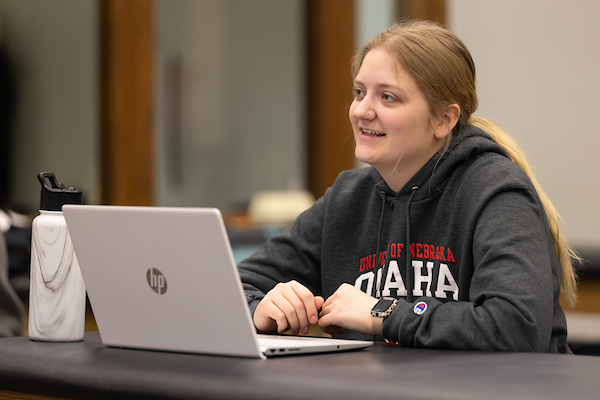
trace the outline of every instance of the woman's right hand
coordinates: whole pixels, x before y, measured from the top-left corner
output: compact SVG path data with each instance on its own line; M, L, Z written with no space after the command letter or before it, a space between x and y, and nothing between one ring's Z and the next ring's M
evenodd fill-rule
M301 332L305 334L309 333L310 325L318 322L318 313L324 303L323 297L319 296L314 296L310 290L296 281L292 281L284 283L279 283L270 291L265 296L258 305L254 313L254 323L257 329L263 332L270 332L276 330L280 335L288 329L295 335Z

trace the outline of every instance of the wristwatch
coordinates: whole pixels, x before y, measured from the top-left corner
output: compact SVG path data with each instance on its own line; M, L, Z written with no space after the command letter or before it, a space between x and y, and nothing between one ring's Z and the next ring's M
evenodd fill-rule
M385 317L389 316L394 309L398 303L398 299L391 297L383 297L379 299L379 300L371 310L372 320L374 332L377 335L381 335L382 331L383 321Z

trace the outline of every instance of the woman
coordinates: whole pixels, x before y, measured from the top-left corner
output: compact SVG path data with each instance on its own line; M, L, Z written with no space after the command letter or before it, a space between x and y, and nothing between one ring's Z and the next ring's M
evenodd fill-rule
M450 32L431 22L415 21L397 24L370 41L354 59L354 99L348 111L356 143L355 156L372 167L342 172L323 197L299 217L292 227L273 238L261 250L238 266L257 330L266 332L291 330L295 334L308 331L310 324L318 323L321 329L338 337L386 339L407 346L474 350L568 352L565 317L558 300L562 293L568 303L575 301L575 278L571 264L573 253L558 230L557 213L536 182L520 150L508 136L491 123L472 115L477 106L474 63L464 44Z

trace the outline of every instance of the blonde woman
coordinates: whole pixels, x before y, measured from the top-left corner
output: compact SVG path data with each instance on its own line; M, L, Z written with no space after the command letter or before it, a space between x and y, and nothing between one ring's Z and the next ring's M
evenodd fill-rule
M354 99L348 112L356 144L355 157L371 167L342 172L332 187L287 230L271 239L261 250L238 266L257 330L304 333L315 323L335 337L386 340L405 346L495 351L568 352L565 317L558 300L562 294L567 302L575 301L576 285L570 258L574 255L558 229L558 215L537 184L521 151L507 135L491 123L472 115L477 106L474 65L468 50L457 37L437 24L421 21L410 21L394 25L368 43L354 58Z

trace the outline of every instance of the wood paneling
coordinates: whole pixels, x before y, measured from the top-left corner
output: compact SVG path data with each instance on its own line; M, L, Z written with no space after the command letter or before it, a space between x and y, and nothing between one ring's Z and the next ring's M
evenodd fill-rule
M100 106L101 110L101 166L102 200L103 204L124 205L153 205L153 108L154 90L153 79L154 51L154 0L103 0L100 2L101 50Z
M350 71L351 59L355 51L354 43L355 15L354 2L349 0L306 0L307 65L307 113L308 185L317 198L333 183L340 171L354 167L354 141L348 117L348 110L351 99L352 77ZM426 18L445 23L445 0L397 0L398 17Z
M560 303L565 311L587 312L592 313L600 313L600 277L582 277L578 283L578 299L577 303L573 308L564 303Z
M23 400L57 400L62 398L48 396L40 395L25 393L0 390L0 399Z
M307 112L308 186L317 198L323 195L327 187L331 186L339 173L354 166L354 141L348 117L348 110L351 99L352 79L350 68L350 63L354 53L354 8L353 1L345 0L306 0L306 19L307 49L306 53L307 77Z
M443 25L445 25L445 4L446 0L397 0L397 16L400 18L409 18L426 19L438 21Z

